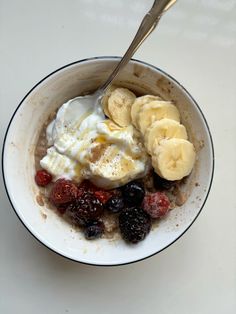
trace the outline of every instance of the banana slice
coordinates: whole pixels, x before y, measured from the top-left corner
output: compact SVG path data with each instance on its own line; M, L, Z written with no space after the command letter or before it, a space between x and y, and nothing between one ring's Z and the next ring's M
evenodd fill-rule
M180 122L180 115L178 109L171 102L165 101L159 101L157 100L144 105L139 112L137 122L138 128L144 136L146 130L151 126L151 124L157 120L160 120L164 118L172 119L177 121Z
M137 121L138 114L142 106L153 101L157 100L161 100L161 98L157 96L151 95L147 95L136 98L136 99L131 108L131 116L132 124L137 128L138 128Z
M162 139L178 138L187 140L188 136L187 137L187 132L185 126L174 120L173 120L165 118L164 119L158 120L153 123L147 130L144 135L144 144L149 154L152 154L152 152Z
M111 95L108 100L108 111L112 120L120 126L124 127L129 125L131 122L131 117L130 113L132 104L133 104L136 98L135 94L125 88L116 88L111 94Z
M101 102L103 109L104 112L106 116L110 118L111 116L108 109L108 100L112 93L117 87L113 85L111 85L106 91L101 101Z
M152 157L152 164L155 171L158 175L168 180L174 181L175 180L180 180L184 177L190 174L194 165L196 156L195 150L193 144L186 140L182 139L173 138L171 139L167 139L161 140L159 144L156 148Z

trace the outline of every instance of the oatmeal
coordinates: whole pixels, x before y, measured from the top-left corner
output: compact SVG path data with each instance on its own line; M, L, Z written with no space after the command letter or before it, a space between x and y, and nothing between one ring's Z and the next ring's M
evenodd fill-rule
M144 239L156 221L167 215L170 209L185 202L186 196L181 192L180 185L191 172L195 161L195 150L193 145L188 139L188 135L177 108L172 102L164 100L157 96L149 95L138 97L131 91L125 88L111 86L102 100L102 107L81 106L77 97L71 100L61 106L51 122L46 124L41 134L36 151L36 174L35 179L38 186L43 187L41 192L52 206L70 223L80 228L86 239L90 240L102 237L110 238L116 233L120 233L124 240L130 243L136 243Z

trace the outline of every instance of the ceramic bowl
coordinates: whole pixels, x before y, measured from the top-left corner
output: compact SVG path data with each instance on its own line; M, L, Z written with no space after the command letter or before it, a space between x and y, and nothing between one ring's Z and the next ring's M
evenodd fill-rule
M132 60L119 75L116 80L116 84L129 88L139 94L151 93L160 95L165 99L173 100L181 113L182 123L186 126L191 140L194 144L197 151L197 162L185 185L185 192L188 196L185 204L172 210L165 219L161 220L157 227L152 230L145 240L136 245L129 245L120 239L113 240L103 239L92 241L85 240L82 234L75 230L52 210L38 205L36 198L39 191L34 180L35 171L34 158L34 152L36 143L43 124L48 118L50 114L68 100L84 93L91 92L101 85L121 58L115 57L97 57L79 61L65 66L48 75L29 91L17 108L11 119L6 133L3 150L3 173L6 190L11 204L19 218L28 230L44 245L55 252L65 257L79 262L96 265L120 265L138 261L151 256L165 249L183 235L193 223L204 206L210 189L213 176L214 164L213 146L209 128L200 108L185 88L169 75L152 65L136 60Z

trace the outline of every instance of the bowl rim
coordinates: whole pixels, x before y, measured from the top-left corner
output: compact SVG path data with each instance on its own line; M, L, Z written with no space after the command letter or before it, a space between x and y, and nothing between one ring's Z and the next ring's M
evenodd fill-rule
M121 266L135 263L140 262L156 255L163 251L169 247L182 237L193 224L201 213L204 206L208 198L212 185L214 175L215 165L215 159L214 146L211 132L207 121L199 105L191 95L185 88L182 84L178 82L175 78L161 69L149 63L136 59L132 58L130 61L153 68L153 69L158 71L175 82L190 98L199 111L205 123L210 142L210 148L212 152L212 164L211 175L209 185L205 197L203 201L200 209L195 217L184 231L180 235L167 245L163 248L156 252L149 255L136 260L131 261L122 263L110 264L98 264L91 262L83 262L60 253L42 241L27 227L25 223L20 217L17 210L14 206L9 193L6 181L5 167L4 162L4 154L6 146L7 138L9 130L17 112L25 100L32 92L37 87L44 81L58 72L62 70L70 67L74 65L82 63L87 61L102 60L119 60L122 58L119 56L98 56L86 58L69 63L53 71L47 75L34 85L23 98L18 105L14 111L9 122L4 136L2 148L2 159L1 164L3 180L4 185L7 196L12 208L19 219L23 225L34 238L40 243L53 252L62 257L75 262L87 265L105 267Z

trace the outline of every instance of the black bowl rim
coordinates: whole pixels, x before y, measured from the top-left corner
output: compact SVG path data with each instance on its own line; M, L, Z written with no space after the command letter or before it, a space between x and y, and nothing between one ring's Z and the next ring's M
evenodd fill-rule
M215 157L213 141L209 126L205 117L199 105L187 90L177 80L167 73L159 68L146 62L142 61L132 58L131 61L147 66L159 71L172 80L183 89L185 93L189 96L196 106L200 113L208 130L210 141L213 160L212 161L212 168L211 177L207 193L200 209L196 216L190 224L179 236L166 246L160 250L156 252L142 258L136 260L123 263L111 264L100 264L83 262L64 255L55 250L47 245L39 239L38 239L36 235L31 232L20 217L17 211L13 205L7 186L6 181L4 167L4 154L6 141L9 129L14 118L17 112L22 104L31 92L44 81L51 76L60 71L71 66L88 61L99 60L107 60L111 59L115 60L119 60L122 58L118 56L97 56L83 59L67 64L57 69L46 76L33 86L20 102L13 114L8 124L4 138L3 142L2 151L2 170L4 186L6 191L7 196L12 207L15 213L23 225L38 242L42 244L50 250L55 253L62 257L70 260L76 262L87 265L94 266L107 267L120 266L127 265L139 262L154 256L158 254L166 249L173 244L182 237L193 224L201 213L204 206L208 198L212 185L214 175L215 163Z

